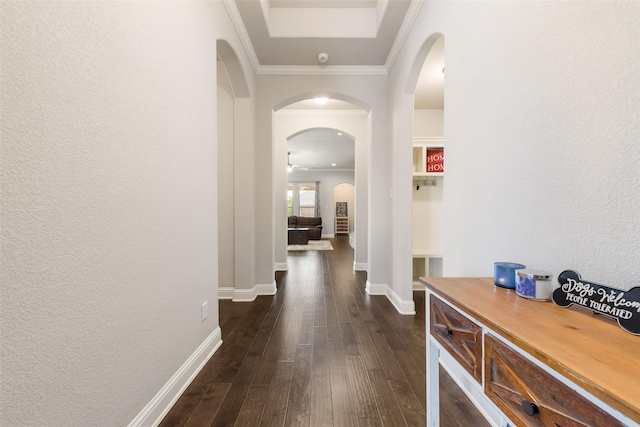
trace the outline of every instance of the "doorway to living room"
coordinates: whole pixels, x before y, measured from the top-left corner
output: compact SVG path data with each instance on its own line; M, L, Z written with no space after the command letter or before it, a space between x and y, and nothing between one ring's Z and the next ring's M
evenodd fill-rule
M337 185L346 183L352 186L354 194L359 194L361 182L364 198L359 199L354 195L349 207L353 214L350 228L355 229L357 221L355 205L362 202L365 207L362 214L366 215L366 178L368 112L349 102L332 99L321 105L316 104L314 98L292 103L273 113L274 150L276 158L274 166L275 210L275 254L277 270L287 270L287 244L292 216L303 217L312 215L321 221L321 230L318 235L317 224L312 224L310 230L319 240L336 237L334 189ZM366 235L360 247L354 243L355 250L366 258ZM287 195L279 203L278 193ZM298 227L308 228L306 224ZM284 172L279 177L280 169ZM362 167L359 162L366 163Z

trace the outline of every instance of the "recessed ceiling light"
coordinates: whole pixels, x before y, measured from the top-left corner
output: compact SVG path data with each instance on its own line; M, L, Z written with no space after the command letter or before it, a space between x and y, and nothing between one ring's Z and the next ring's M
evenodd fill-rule
M316 97L315 100L316 104L321 105L323 105L327 103L328 102L328 98L324 97Z
M332 166L336 167L334 166L338 165L336 163L332 163Z
M337 132L338 137L339 136L342 136L344 134L340 132Z

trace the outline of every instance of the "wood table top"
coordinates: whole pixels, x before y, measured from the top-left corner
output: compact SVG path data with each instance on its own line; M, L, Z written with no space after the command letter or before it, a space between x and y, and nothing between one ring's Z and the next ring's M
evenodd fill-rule
M429 277L420 279L432 292L454 305L520 348L636 422L640 423L640 337L624 331L611 319L588 311L563 308L550 301L536 301L520 297L514 291L495 286L492 278L453 278Z

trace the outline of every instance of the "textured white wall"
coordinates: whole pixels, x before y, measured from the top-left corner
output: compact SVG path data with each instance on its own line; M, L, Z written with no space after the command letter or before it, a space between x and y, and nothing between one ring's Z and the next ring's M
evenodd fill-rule
M413 240L413 253L441 254L443 250L443 211L444 181L447 179L437 178L437 186L432 186L420 185L419 189L414 185L412 190L413 200L412 208Z
M1 221L2 225L1 316L2 343L1 426L126 425L139 412L218 325L217 299L216 112L216 21L225 18L224 6L216 2L1 2L2 78ZM200 321L200 304L209 301L209 319Z
M218 90L217 94L218 122L218 134L217 155L218 177L218 266L219 270L218 279L219 287L235 287L235 202L234 193L236 189L235 183L234 126L235 128L233 91L227 71L221 61L218 61Z
M558 273L567 268L577 269L585 278L625 288L637 283L637 261L640 257L640 143L639 115L640 107L640 2L584 2L425 2L393 73L394 97L402 97L412 64L426 40L437 33L444 34L446 67L445 124L447 167L444 200L444 274L451 276L491 276L494 260L519 261L530 267ZM395 169L394 179L402 179L403 170Z

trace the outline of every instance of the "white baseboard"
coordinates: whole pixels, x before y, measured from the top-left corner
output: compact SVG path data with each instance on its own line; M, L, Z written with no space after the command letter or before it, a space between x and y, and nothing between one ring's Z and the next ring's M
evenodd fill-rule
M255 287L250 289L234 289L232 301L235 302L250 302L254 301L257 296L256 289Z
M385 284L373 284L368 280L367 279L365 290L368 294L373 295L386 295L388 286Z
M259 284L255 285L252 289L235 289L233 295L233 302L253 302L258 295L275 295L277 291L275 280L272 284Z
M400 314L407 315L415 315L415 304L413 299L409 300L405 300L401 299L399 295L395 291L389 287L387 287L387 297L395 307Z
M413 300L402 300L397 293L386 284L373 284L367 280L365 290L369 295L384 295L394 306L399 313L405 315L415 315L415 304Z
M288 271L288 263L286 262L282 262L284 263L275 263L275 271Z
M356 271L367 271L368 265L367 263L358 263L354 261L354 264L353 269Z
M185 362L178 370L133 420L129 423L128 427L154 427L158 425L169 411L178 399L222 343L220 327L217 327Z
M256 289L257 295L274 295L277 293L277 289L275 280L270 284L260 284L256 285Z
M235 288L231 287L219 287L218 290L218 299L233 299L233 293L234 295Z
M322 239L331 238L335 238L335 234L330 234L326 233L328 234L322 234L321 237Z

